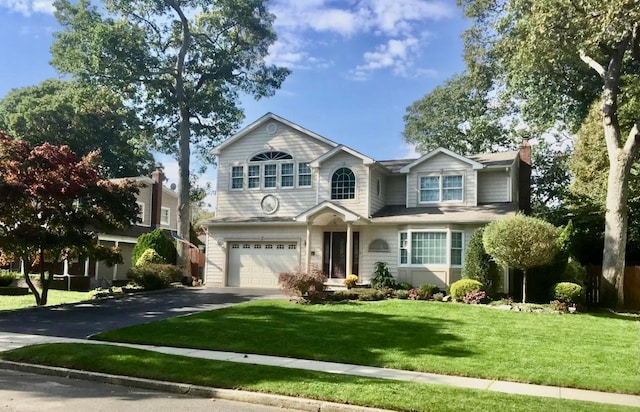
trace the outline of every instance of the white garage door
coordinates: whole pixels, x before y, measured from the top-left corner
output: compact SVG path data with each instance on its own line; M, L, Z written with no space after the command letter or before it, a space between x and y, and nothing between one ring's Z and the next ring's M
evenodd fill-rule
M278 277L281 272L289 272L299 265L299 251L296 243L288 242L230 242L229 265L227 285L237 287L278 288Z

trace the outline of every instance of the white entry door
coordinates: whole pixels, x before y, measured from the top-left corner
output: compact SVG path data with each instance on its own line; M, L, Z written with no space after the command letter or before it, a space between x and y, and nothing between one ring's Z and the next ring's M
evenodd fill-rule
M296 243L290 242L279 242L230 242L227 286L238 287L277 288L279 273L293 271L295 267L299 265L299 251Z

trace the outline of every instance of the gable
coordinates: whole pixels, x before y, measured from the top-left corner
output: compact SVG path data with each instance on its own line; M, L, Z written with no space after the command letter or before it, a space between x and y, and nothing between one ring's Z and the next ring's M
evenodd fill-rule
M412 173L425 171L446 170L460 170L471 169L472 165L467 162L462 161L445 153L439 153L410 169Z
M442 147L440 147L430 152L425 154L416 160L405 166L400 169L400 173L405 173L414 172L415 167L422 166L429 161L428 169L437 169L436 165L438 162L443 163L444 167L440 167L440 169L448 168L446 166L447 162L454 162L454 164L464 164L469 165L463 168L483 169L484 165L469 158L462 156ZM443 159L442 156L446 157L448 161Z

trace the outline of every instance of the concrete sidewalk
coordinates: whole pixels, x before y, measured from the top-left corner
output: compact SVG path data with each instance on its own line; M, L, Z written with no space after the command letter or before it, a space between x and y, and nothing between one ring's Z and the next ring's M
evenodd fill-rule
M19 334L0 332L0 351L9 350L25 346L43 343L64 343L107 344L148 350L168 354L215 360L309 370L340 374L361 376L385 379L426 383L514 394L593 402L607 404L630 406L640 408L640 396L602 392L552 386L527 384L493 380L426 373L356 365L271 356L214 351L158 346L94 341L81 339L63 338L47 336Z

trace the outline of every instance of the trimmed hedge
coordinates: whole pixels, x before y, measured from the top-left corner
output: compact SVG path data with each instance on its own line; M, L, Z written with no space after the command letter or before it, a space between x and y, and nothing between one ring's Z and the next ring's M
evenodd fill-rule
M142 266L148 264L160 264L165 263L164 259L152 248L149 248L144 251L140 257L136 262L135 266Z
M553 290L553 294L554 298L560 301L567 303L580 303L582 298L583 288L579 285L575 283L569 282L561 282L554 285Z
M462 301L465 296L466 295L471 292L482 291L483 287L482 283L476 280L472 279L462 279L457 281L450 285L450 293L451 297L457 301Z
M178 266L165 264L147 264L141 266L133 267L128 271L127 276L132 281L146 290L156 290L168 288L172 282L177 282L181 280L183 275L182 271Z
M3 272L1 273L0 274L0 287L6 287L12 284L12 283L16 278L16 273L14 272Z

